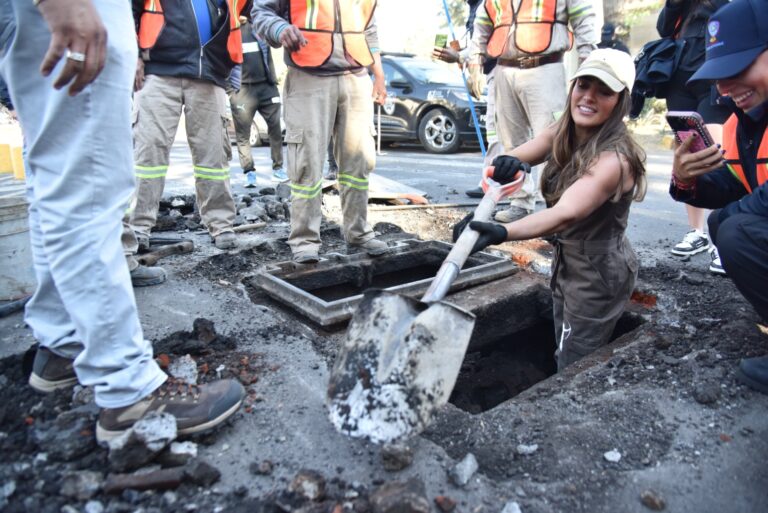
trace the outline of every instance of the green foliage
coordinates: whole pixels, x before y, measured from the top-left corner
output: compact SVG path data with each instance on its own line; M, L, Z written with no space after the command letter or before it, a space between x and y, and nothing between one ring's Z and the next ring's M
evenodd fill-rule
M640 20L651 14L657 15L664 3L664 0L657 0L653 2L625 3L621 10L624 16L621 24L628 28L630 28Z
M464 0L447 0L448 7L454 30L456 33L456 37L460 37L464 32L464 25L466 22L469 11L468 6ZM447 19L446 17L442 0L439 0L436 13L441 21L441 28L446 29L448 28Z

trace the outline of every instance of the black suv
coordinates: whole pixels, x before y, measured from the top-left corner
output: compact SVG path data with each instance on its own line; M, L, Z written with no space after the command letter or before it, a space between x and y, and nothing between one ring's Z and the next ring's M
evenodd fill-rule
M382 53L382 60L388 96L386 104L381 107L381 141L397 141L418 140L427 151L435 153L451 153L457 151L463 142L478 144L467 93L458 66L415 57L411 54ZM485 140L485 124L486 102L474 100L482 135Z

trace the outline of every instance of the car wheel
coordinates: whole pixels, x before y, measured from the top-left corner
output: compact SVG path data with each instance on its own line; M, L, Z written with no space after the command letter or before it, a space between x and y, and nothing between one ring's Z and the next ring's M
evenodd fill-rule
M252 122L250 133L249 141L251 146L256 147L261 145L261 140L259 135L259 131L258 127L255 122Z
M430 111L424 116L419 124L419 129L418 133L420 142L427 151L434 153L452 153L458 150L460 142L457 125L455 119L450 113L443 109L435 109Z

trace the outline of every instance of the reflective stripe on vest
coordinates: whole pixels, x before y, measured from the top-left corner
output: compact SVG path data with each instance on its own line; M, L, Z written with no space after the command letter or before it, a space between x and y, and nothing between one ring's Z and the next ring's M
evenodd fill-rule
M742 184L749 193L753 191L747 179L742 165L737 142L737 136L738 118L732 114L723 126L723 148L725 151L725 155L729 157L736 156L736 158L726 160L726 165L731 172ZM764 133L757 152L756 173L757 184L761 185L768 180L768 129Z
M376 0L291 0L289 8L289 21L300 29L308 44L289 55L296 66L307 68L316 68L326 63L333 53L333 33L342 33L344 49L349 56L361 66L370 66L374 61L365 37L365 30L371 19L376 6ZM338 7L339 19L337 24L335 13Z
M519 51L531 54L537 54L546 51L550 46L555 23L564 23L556 19L557 5L557 0L520 0L516 13L512 4L514 0L485 0L485 9L494 27L488 42L486 52L491 58L496 58L504 53L512 25L516 25L515 34L515 45Z
M143 11L140 18L138 37L139 50L148 50L154 47L165 24L164 12L160 0L145 0ZM237 64L242 63L242 39L240 31L239 15L245 4L246 0L228 0L227 5L229 12L229 26L230 32L227 41L227 49L231 60Z

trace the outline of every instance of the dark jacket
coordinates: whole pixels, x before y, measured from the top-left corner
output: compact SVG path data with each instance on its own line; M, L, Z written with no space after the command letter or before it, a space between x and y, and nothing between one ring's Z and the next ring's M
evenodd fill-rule
M276 85L277 81L274 69L274 65L269 45L262 41L258 41L253 33L251 24L247 23L241 27L243 46L243 61L241 82L245 84L257 84L266 83L272 86Z
M661 37L670 37L675 35L678 40L683 42L682 52L679 65L681 70L694 72L704 63L705 55L705 44L708 19L717 9L727 4L729 0L684 0L678 3L674 4L667 0L657 19L657 31Z
M738 119L737 132L737 144L742 167L753 191L750 195L743 185L725 166L697 178L693 190L682 190L675 187L674 183L670 185L670 194L674 199L697 207L713 209L721 209L718 213L718 221L722 222L730 216L739 213L751 213L768 217L768 182L757 187L757 154L759 146L768 125L768 105L763 105L760 116L756 121L735 106L730 98L722 100L731 107Z
M201 79L212 82L221 87L225 87L227 78L235 63L231 59L227 50L227 40L229 33L229 13L226 6L220 8L214 0L208 0L209 10L212 21L212 38L203 46L200 40L195 13L190 0L161 0L165 16L165 24L154 47L142 53L141 57L144 61L144 71L146 75L153 75ZM144 4L144 0L132 0L133 14L137 30Z

